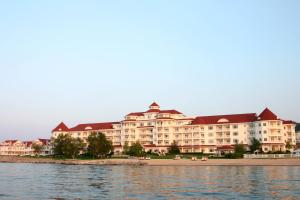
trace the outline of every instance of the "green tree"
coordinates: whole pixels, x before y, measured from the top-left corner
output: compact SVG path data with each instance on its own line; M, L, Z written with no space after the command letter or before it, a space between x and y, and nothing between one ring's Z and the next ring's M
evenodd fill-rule
M235 153L237 153L244 154L246 151L243 144L235 144L234 149Z
M43 146L36 143L33 143L32 146L33 151L36 155L41 153L41 152L43 148Z
M60 134L55 140L54 138L53 145L54 153L57 155L62 155L68 158L76 158L79 154L82 149L83 151L84 146L85 146L83 142L80 138L73 138L69 135L67 134L63 134L65 135Z
M247 153L246 152L245 148L243 144L237 144L239 143L235 144L234 149L234 155L233 153L232 158L243 158L243 154Z
M66 134L59 134L53 141L53 150L55 155L63 155L63 146L65 146L67 142L68 135Z
M129 146L127 141L126 141L123 147L123 154L128 154L129 150Z
M171 154L180 154L180 150L176 142L174 140L173 142L168 150L168 153Z
M92 133L88 138L88 154L92 155L95 158L102 158L106 156L108 154L112 152L113 152L113 146L111 142L112 141L107 140L106 136L102 133L98 132L100 133Z
M287 151L289 152L292 148L292 146L290 142L291 141L287 141L285 146Z
M139 141L138 141L134 143L129 147L128 154L131 156L138 156L136 157L143 156L145 154L143 146L141 145Z
M253 153L261 148L261 144L260 141L253 137L251 140L251 143L249 147L251 152L252 153Z

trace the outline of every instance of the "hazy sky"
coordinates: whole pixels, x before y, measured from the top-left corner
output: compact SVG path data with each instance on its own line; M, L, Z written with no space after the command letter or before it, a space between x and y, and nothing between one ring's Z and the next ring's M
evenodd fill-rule
M71 127L79 123L114 121L122 120L125 114L134 111L144 111L152 101L156 101L165 109L176 109L190 116L255 112L259 113L267 106L282 118L300 121L300 96L299 92L300 80L300 1L278 0L220 1L140 1L18 1L0 1L0 66L1 70L0 89L1 93L0 104L0 140L17 138L22 139L49 138L52 130L61 120Z

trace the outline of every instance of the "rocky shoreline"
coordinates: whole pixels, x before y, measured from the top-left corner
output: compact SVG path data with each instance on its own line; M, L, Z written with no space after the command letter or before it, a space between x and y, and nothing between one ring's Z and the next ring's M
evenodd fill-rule
M63 159L43 158L30 157L10 156L0 156L0 163L31 163L52 164L56 164L77 165L145 165L146 163L139 160L133 159L109 159L89 160L68 159Z
M207 161L202 161L200 160L194 161L186 159L179 160L163 159L144 160L132 159L109 159L89 160L67 159L63 160L50 158L43 158L12 156L0 156L0 163L26 163L49 164L54 164L77 165L121 165L144 166L144 165L151 166L300 166L300 159L211 159Z

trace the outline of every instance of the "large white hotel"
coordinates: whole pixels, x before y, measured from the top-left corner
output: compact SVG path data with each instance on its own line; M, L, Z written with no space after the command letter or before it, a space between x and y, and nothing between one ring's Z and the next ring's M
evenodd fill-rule
M255 113L207 116L188 117L176 110L161 110L159 105L155 102L150 105L148 110L143 112L135 112L127 114L124 120L116 122L81 124L71 128L67 127L62 121L52 132L52 138L56 138L60 134L69 134L73 137L78 137L82 139L86 142L88 136L93 132L102 132L112 141L116 153L121 152L125 142L130 145L134 142L139 141L144 147L146 151L159 152L165 152L174 140L183 152L192 152L215 153L232 149L235 143L243 144L248 147L252 138L258 139L261 143L263 152L276 151L285 151L287 142L289 142L293 148L296 144L295 127L295 122L281 119L267 108L259 115Z

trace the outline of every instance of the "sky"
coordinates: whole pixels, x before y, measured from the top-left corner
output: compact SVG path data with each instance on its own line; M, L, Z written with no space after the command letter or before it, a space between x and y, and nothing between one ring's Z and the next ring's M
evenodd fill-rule
M259 113L267 106L281 118L300 122L300 96L299 92L300 80L300 1L265 0L225 1L218 0L206 1L191 0L187 1L166 0L106 1L54 1L0 1L0 67L1 71L0 86L0 141L6 139L17 139L26 140L40 138L50 138L52 129L62 121L71 127L81 123L105 122L122 120L126 114L136 111L145 111L154 100L164 109L176 109L189 116L242 113Z

